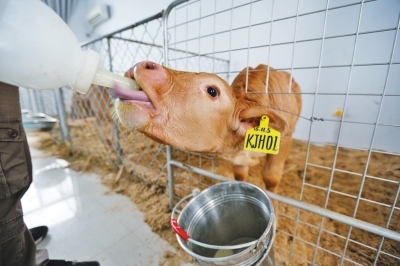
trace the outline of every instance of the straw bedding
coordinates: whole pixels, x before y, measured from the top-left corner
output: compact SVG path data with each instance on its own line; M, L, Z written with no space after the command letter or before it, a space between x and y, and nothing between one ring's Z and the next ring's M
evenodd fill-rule
M124 166L117 166L118 154L115 150L115 135L111 134L112 126L96 126L93 119L88 118L81 120L70 121L71 146L60 142L58 127L49 133L39 133L40 141L32 145L68 160L71 168L78 171L93 172L98 174L111 191L126 195L144 212L146 221L154 231L176 248L177 253L166 252L160 265L178 265L182 262L190 262L191 259L179 246L169 224L170 216L168 190L166 186L167 174L165 152L165 147L150 141L137 132L127 132L122 128L119 133L121 140L120 158ZM365 246L370 246L377 249L382 238L355 228L351 229L347 225L280 203L278 207L278 231L275 243L275 259L283 265L308 265L300 257L312 262L315 249L313 245L319 241L319 246L323 248L318 250L315 262L320 265L338 265L341 258L330 253L342 254L348 233L353 241L348 242L346 257L363 265L373 265L377 252ZM343 214L353 216L368 155L368 151L358 151L339 148L335 168L341 170L334 172L332 184L329 183L331 171L322 167L308 166L304 175L307 144L301 141L294 140L289 157L285 165L284 175L278 190L279 194L299 200L303 177L307 183L301 196L303 201ZM390 213L390 207L394 202L400 179L400 157L379 153L372 153L366 175L391 180L398 183L388 183L380 179L366 178L364 182L361 197L355 217L364 221L385 227ZM174 150L173 158L187 164L202 168L233 179L230 163L220 158L208 159ZM175 193L182 197L196 187L202 189L217 182L176 168ZM317 165L332 167L335 157L335 147L310 145L308 162ZM250 169L250 176L247 181L264 188L260 175L262 165L258 165ZM381 250L400 257L400 246L398 242L385 240ZM388 228L392 230L399 231L400 211L394 210ZM399 261L382 253L379 257L378 265L397 265ZM289 262L289 252L292 250L296 255ZM327 189L330 185L331 190L327 203ZM400 208L400 198L395 205ZM321 223L323 230L319 236ZM296 216L299 221L296 228ZM292 238L296 229L296 237ZM360 175L348 173L353 172Z

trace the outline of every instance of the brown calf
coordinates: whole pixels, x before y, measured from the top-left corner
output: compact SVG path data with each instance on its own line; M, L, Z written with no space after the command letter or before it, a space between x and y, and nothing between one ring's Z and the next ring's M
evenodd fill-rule
M259 160L254 158L266 155L258 153L243 151L244 140L246 129L256 126L254 121L258 121L262 115L266 115L270 118L269 126L281 132L281 147L278 155L267 155L262 175L267 189L276 192L282 173L283 167L291 145L292 135L298 116L277 110L275 108L299 114L301 109L301 99L299 94L265 94L267 66L261 65L254 70L249 67L248 92L256 92L256 94L249 94L244 91L246 71L242 71L235 80L231 86L215 74L186 72L173 70L149 61L136 64L124 75L136 80L141 88L141 91L127 91L116 87L114 93L118 99L115 104L116 113L122 124L128 128L137 130L156 141L189 151L211 154L221 154L233 162L236 180L245 180L248 168ZM288 73L275 71L270 67L268 86L268 92L287 92L290 84L290 77ZM300 92L298 85L292 80L291 92Z

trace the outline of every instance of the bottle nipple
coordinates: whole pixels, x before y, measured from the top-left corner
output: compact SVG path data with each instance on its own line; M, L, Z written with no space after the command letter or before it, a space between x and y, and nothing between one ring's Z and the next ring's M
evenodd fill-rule
M139 87L136 81L120 75L111 72L104 69L98 68L92 81L92 84L108 87L108 88L112 88L116 83L122 88L128 90L139 90Z

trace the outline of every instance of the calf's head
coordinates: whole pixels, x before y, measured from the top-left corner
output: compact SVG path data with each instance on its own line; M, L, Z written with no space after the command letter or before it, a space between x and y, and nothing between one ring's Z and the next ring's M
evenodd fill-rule
M137 64L126 72L125 76L134 79L140 87L140 91L127 91L117 87L114 91L114 95L117 99L115 103L116 115L125 127L137 130L155 141L173 146L180 149L203 153L223 153L238 149L242 145L246 130L249 126L248 119L272 113L269 108L255 104L250 104L244 99L236 99L235 94L229 84L215 74L186 72L173 70L154 63L146 61ZM282 126L285 122L272 115L271 121L277 120Z

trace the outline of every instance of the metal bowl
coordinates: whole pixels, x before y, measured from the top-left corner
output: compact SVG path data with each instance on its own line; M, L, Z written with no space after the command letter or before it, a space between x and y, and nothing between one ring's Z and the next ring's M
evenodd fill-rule
M42 131L47 131L51 130L58 121L58 120L54 118L43 113L35 113L23 112L22 117L22 119L25 131L29 132Z

